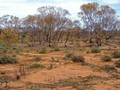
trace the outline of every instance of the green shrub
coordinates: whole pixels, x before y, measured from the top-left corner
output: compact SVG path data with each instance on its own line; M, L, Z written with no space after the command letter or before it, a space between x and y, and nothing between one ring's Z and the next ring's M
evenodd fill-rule
M32 64L31 63L30 68L42 68L46 67L42 64L36 63Z
M4 44L1 40L0 42L0 48L3 48L4 46Z
M53 48L53 51L59 51L61 50L57 47Z
M116 67L120 68L120 60L118 60L114 63Z
M107 72L113 73L114 71L116 74L117 70L114 66L109 65L105 65L102 67L104 71L105 70Z
M17 49L16 48L15 53L19 54L21 51L20 49Z
M3 55L1 56L0 57L0 64L14 64L18 62L18 59L15 57L14 57L7 55Z
M42 58L39 56L35 56L33 60L36 61L40 61Z
M107 61L111 61L111 57L107 55L105 55L102 57L102 61L107 62Z
M81 48L78 50L82 51L85 49Z
M85 61L85 58L82 56L78 55L73 55L71 58L72 61L75 62L82 62L83 65Z
M64 56L67 58L72 58L72 57L74 54L70 52L71 53L68 53Z
M100 53L101 51L99 48L95 47L93 49L92 47L91 53Z
M40 53L44 53L43 54L47 52L47 49L45 47L41 47L43 48L39 48L41 49L37 51Z
M113 58L120 58L120 52L116 51L115 50L112 54Z

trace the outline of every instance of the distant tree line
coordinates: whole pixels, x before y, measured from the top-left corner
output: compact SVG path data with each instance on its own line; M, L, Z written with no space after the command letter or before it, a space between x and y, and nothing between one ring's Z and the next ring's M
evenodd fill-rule
M15 43L21 43L26 44L31 47L33 47L39 45L46 45L50 47L52 46L54 47L58 45L59 43L63 43L65 47L67 46L67 42L70 41L75 43L76 45L79 40L83 40L90 43L90 44L94 43L98 46L100 46L105 42L117 35L119 36L120 34L120 21L119 16L116 15L116 11L112 8L106 5L100 5L97 3L88 3L81 6L80 7L80 12L78 12L79 20L73 20L69 18L70 14L68 10L63 9L59 7L51 6L44 6L37 9L38 13L39 14L32 15L28 15L27 17L20 19L18 17L10 15L5 15L1 17L0 18L0 43L4 44L5 45L9 45Z

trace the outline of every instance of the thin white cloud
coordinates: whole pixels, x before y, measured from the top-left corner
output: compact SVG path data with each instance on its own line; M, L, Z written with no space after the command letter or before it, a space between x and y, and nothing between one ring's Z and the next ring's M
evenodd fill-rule
M6 0L1 0L0 3L0 7L3 7L1 8L0 9L0 14L1 16L7 14L14 15L20 17L24 17L29 14L32 14L33 12L32 6L31 8L30 5L29 5L25 3L27 1L25 0L8 0L10 1Z
M76 18L77 17L77 13L80 11L80 7L82 4L89 3L87 1L83 0L74 0L76 1L72 0L71 1L64 3L64 2L56 5L63 8L63 9L67 9L71 14L71 18Z
M18 3L22 2L26 2L28 0L0 0L0 2L4 2L8 3L7 2L17 3L20 2Z
M0 3L0 7L4 7L0 9L1 16L2 15L7 14L11 14L21 17L27 16L29 14L34 14L38 12L36 11L38 7L50 5L53 6L61 7L65 9L69 10L72 15L72 17L76 17L78 10L79 12L80 5L84 4L82 3L87 3L86 1L82 0L78 1L80 0L69 0L71 1L65 0L66 1L59 0L55 1L57 0L48 0L50 1L46 0L41 0L43 1L39 0L8 0L10 1L6 0L1 0Z
M116 4L120 3L120 0L98 0L101 2L108 4Z
M70 10L68 11L73 15L70 17L74 18L77 17L77 14L80 10L80 6L83 4L90 2L95 2L95 1L99 3L100 2L102 4L116 4L120 3L120 1L118 0L0 0L0 16L7 14L14 15L20 17L24 17L28 15L29 14L35 14L38 12L36 11L38 7L50 5L53 6L62 7L64 9Z

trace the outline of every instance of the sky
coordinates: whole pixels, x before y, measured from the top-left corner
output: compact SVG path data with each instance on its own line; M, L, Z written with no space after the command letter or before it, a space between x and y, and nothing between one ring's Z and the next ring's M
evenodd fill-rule
M100 4L101 5L108 5L116 10L118 16L119 14L120 16L120 0L0 0L0 17L7 14L16 16L22 18L26 17L28 15L33 15L38 13L37 10L37 8L44 6L53 6L60 7L64 9L66 9L70 12L71 16L71 18L77 18L77 14L80 10L80 6L83 4L85 4L91 2L96 2Z

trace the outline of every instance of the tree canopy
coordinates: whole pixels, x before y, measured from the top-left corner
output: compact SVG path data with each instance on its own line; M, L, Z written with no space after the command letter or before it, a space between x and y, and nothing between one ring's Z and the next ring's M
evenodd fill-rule
M80 19L73 20L69 17L70 15L69 11L60 7L52 6L47 6L39 7L37 10L38 14L33 15L29 15L24 18L20 19L18 17L11 15L5 15L1 17L0 18L0 41L7 45L18 42L25 43L29 45L30 46L42 45L55 46L60 42L64 41L66 47L66 44L68 40L77 41L81 38L85 38L89 40L90 43L94 41L96 42L98 46L100 46L104 40L108 40L110 38L114 35L116 30L120 30L120 21L117 16L116 13L115 9L114 9L107 5L99 5L98 3L92 2L94 3L89 3L81 5L80 8L80 12L78 12L78 16Z

